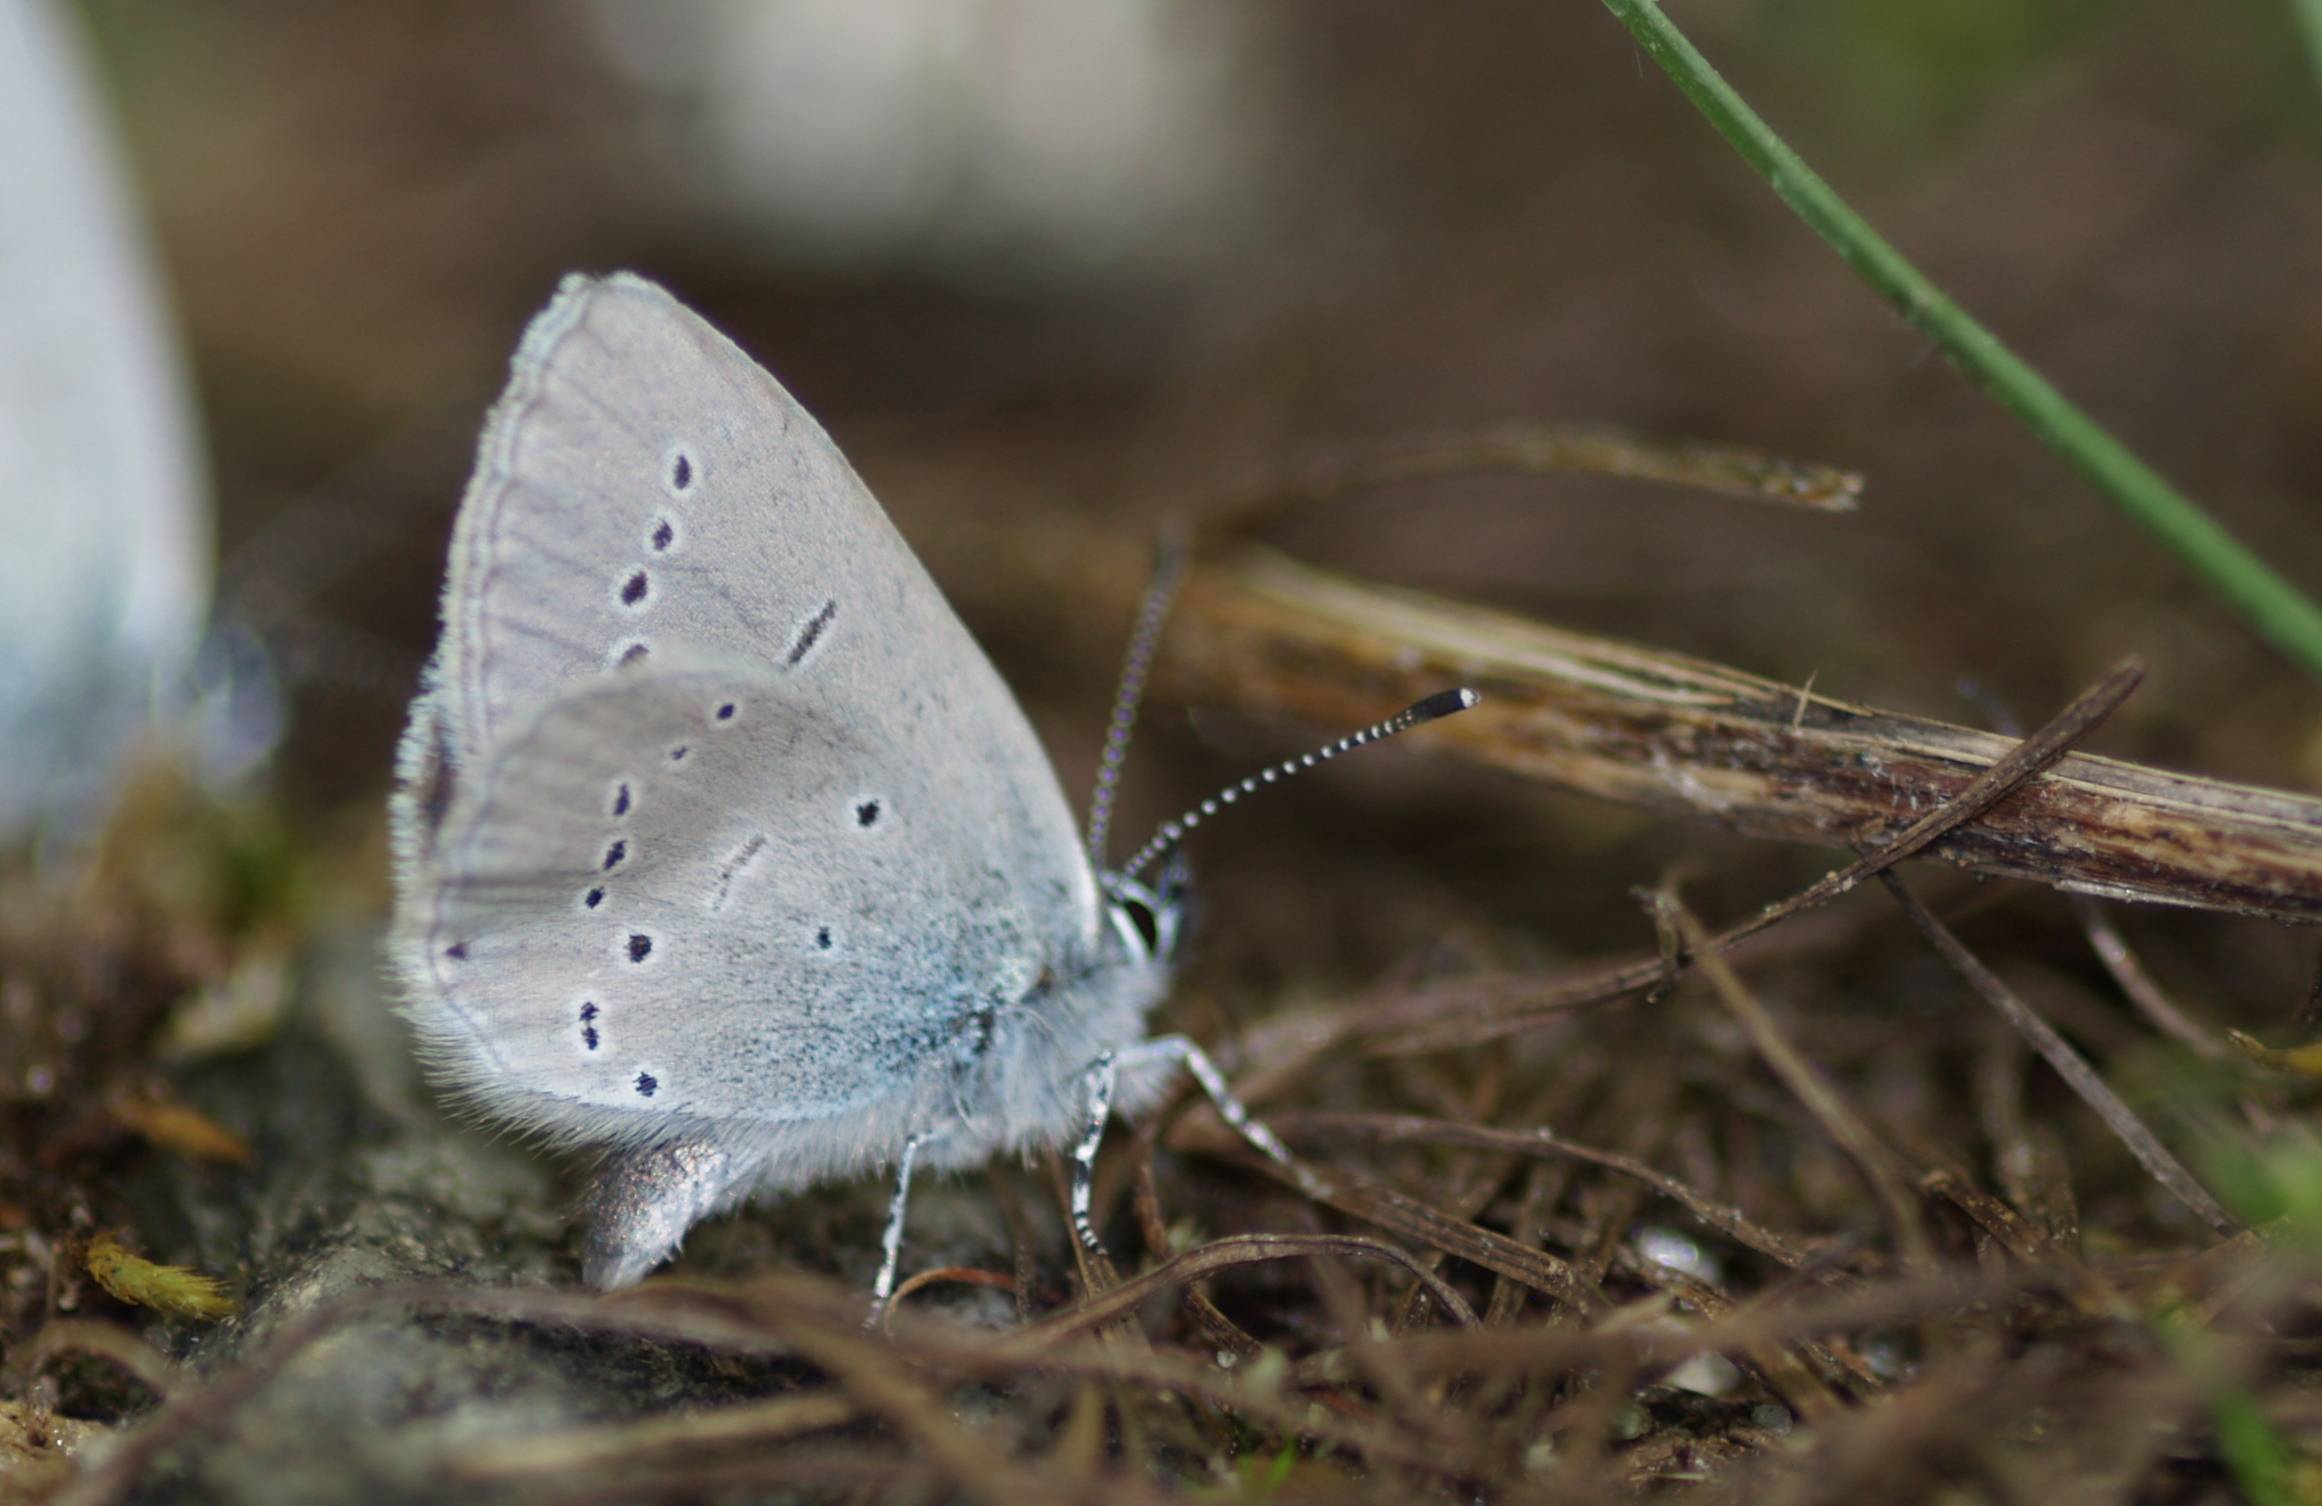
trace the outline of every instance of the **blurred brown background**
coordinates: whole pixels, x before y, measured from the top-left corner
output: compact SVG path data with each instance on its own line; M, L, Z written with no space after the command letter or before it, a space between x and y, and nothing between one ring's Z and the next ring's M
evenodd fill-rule
M2147 655L2154 674L2101 750L2263 783L2322 783L2316 690L1874 300L1729 152L1597 4L1539 4L713 3L98 4L87 10L197 363L218 485L227 599L273 624L305 685L283 772L295 796L330 805L381 793L403 697L426 647L451 511L516 334L566 269L632 267L669 284L777 372L844 446L909 536L942 540L941 519L1092 512L1146 532L1152 507L1346 439L1518 419L1579 419L1762 446L1867 472L1865 511L1837 521L1590 481L1437 483L1363 498L1285 527L1283 544L1344 567L1703 655L1857 700L1979 723L1964 677L2036 720L2118 654ZM2054 380L2305 587L2322 592L2314 499L2322 488L2322 86L2282 4L1969 0L1698 0L1671 8L1711 58L1868 217ZM1573 905L1646 935L1623 892L1680 852L1751 866L1733 896L1764 893L1766 850L1448 772L1374 819L1360 793L1303 791L1200 856L1231 904L1387 844L1454 862L1440 904L1376 937L1378 956L1495 896L1526 916ZM976 581L990 563L930 544L929 557L1083 786L1121 622L1095 620L1069 656L1023 632ZM1281 743L1172 709L1130 775L1144 816ZM2197 950L2242 947L2255 928L2153 918ZM1339 937L1365 933L1361 883L1309 920ZM1265 838L1297 832L1314 855L1303 868ZM2311 961L2273 940L2285 989Z

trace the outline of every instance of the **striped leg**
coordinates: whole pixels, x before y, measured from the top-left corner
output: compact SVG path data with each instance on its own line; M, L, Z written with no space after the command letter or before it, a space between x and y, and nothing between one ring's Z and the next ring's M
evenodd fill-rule
M1093 1168L1110 1115L1118 1074L1122 1068L1136 1069L1154 1061L1179 1062L1190 1072L1227 1124L1255 1149L1279 1164L1297 1169L1287 1148L1267 1125L1253 1117L1231 1090L1222 1073L1200 1047L1187 1037L1173 1035L1144 1040L1120 1053L1106 1052L1087 1071L1088 1113L1083 1135L1074 1148L1070 1204L1074 1229L1084 1248L1096 1255L1105 1253L1092 1223ZM1301 1186L1309 1180L1301 1173Z
M865 1326L875 1326L882 1318L895 1288L909 1191L916 1157L922 1147L947 1135L951 1127L947 1125L915 1133L907 1138L899 1159L889 1218L882 1240L883 1260L874 1283L872 1305Z

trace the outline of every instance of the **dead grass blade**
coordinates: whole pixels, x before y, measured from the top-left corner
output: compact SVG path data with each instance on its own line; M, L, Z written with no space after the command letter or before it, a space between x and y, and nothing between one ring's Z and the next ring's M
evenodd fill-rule
M1849 704L1718 665L1326 572L1248 547L1200 563L1185 583L1164 662L1167 683L1179 698L1344 726L1451 684L1474 685L1483 704L1429 736L1432 745L1588 795L1716 820L1757 837L1863 849L1966 791L2016 745L1994 734ZM2023 878L2075 892L2307 921L2322 919L2322 801L2074 753L1998 807L1930 844L1928 854L1984 874Z
M2031 1045L2099 1117L2145 1169L2175 1197L2222 1236L2236 1233L2238 1224L2056 1030L1979 960L1894 874L1880 875L1913 924L1941 956Z
M1544 1127L1504 1129L1405 1115L1287 1111L1268 1114L1267 1123L1292 1142L1348 1136L1387 1142L1440 1144L1526 1156L1565 1159L1613 1171L1680 1205L1705 1227L1793 1269L1806 1267L1813 1257L1799 1244L1754 1222L1740 1210L1707 1197L1633 1157L1570 1142Z
M1718 952L1698 920L1665 890L1657 901L1667 908L1678 937L1692 954L1695 967L1774 1074L1856 1166L1885 1211L1905 1262L1914 1269L1932 1269L1936 1255L1927 1235L1918 1200L1898 1165L1899 1155L1880 1138L1832 1080L1801 1054Z

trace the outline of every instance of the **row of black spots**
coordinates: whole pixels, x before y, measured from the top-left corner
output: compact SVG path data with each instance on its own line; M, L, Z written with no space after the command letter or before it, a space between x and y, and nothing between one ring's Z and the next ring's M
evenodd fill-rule
M617 820L627 818L635 807L634 783L626 779L615 779L608 796L607 809L610 817ZM625 837L617 837L609 841L600 859L599 873L610 873L625 863L631 855L630 840ZM583 910L595 911L602 906L609 894L606 885L600 882L589 885L580 896Z
M581 1038L585 1051L594 1052L602 1045L602 1037L595 1023L600 1013L598 1006L592 1001L582 1002L578 1012ZM659 1089L659 1082L651 1071L640 1069L632 1080L632 1088L641 1097L652 1098Z
M644 565L633 565L614 585L615 601L625 613L639 616L657 600L652 575ZM682 497L692 492L702 475L691 445L681 441L671 447L665 460L664 485L672 496ZM678 516L665 512L656 515L645 534L644 543L652 554L665 557L677 549L684 539ZM608 667L619 668L637 663L651 656L651 642L640 635L617 640L608 651Z

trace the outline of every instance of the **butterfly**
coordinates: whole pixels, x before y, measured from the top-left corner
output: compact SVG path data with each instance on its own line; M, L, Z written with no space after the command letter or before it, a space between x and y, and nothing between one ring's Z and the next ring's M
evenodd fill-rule
M450 1095L479 1115L555 1145L601 1148L586 1202L585 1281L602 1289L634 1282L669 1255L694 1223L750 1197L888 1166L899 1172L876 1297L891 1291L912 1169L977 1165L996 1153L1073 1146L1075 1225L1093 1248L1087 1173L1117 1090L1131 1111L1160 1091L1170 1062L1187 1064L1259 1150L1289 1160L1190 1040L1146 1037L1145 1016L1164 993L1179 927L1179 884L1099 872L1040 744L1014 698L898 532L816 422L751 358L655 284L617 275L569 278L523 336L454 526L438 644L400 748L391 816L397 894L390 950L422 1054ZM1399 729L1382 723L1327 752ZM1473 702L1456 691L1429 715Z

